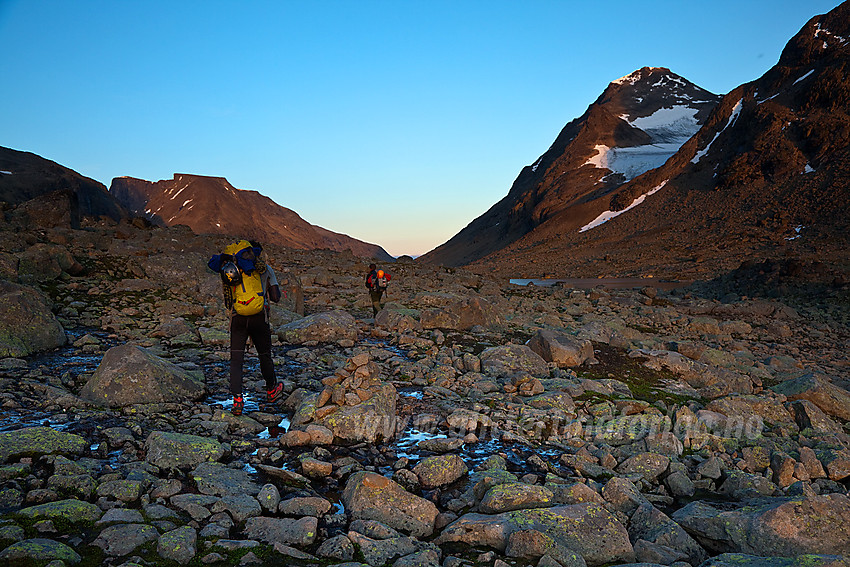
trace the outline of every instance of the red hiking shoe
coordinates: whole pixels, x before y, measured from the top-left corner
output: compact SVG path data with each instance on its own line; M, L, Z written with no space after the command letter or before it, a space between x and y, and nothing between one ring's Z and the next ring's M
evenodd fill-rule
M238 396L234 396L233 401L232 410L232 414L236 416L242 415L244 407L244 398L240 395Z
M268 401L273 402L277 401L281 396L283 392L283 388L282 383L278 382L272 390L267 390Z

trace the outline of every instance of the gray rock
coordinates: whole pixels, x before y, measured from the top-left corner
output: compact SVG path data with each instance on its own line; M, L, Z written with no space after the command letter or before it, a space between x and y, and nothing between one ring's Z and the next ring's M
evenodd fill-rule
M504 345L487 348L480 355L482 370L485 374L493 376L509 376L519 372L526 372L537 378L549 376L549 369L545 360L525 345Z
M82 524L93 523L100 519L103 513L96 505L78 500L72 499L58 501L42 504L22 509L19 513L23 517L35 520L49 519L50 520L61 520L73 524Z
M487 546L502 551L506 549L510 535L515 532L531 529L546 534L559 544L580 554L590 567L607 563L629 561L633 559L634 553L625 528L603 505L592 503L508 512L496 515L466 514L445 528L442 533L434 542L438 544L457 542Z
M332 506L331 502L321 497L293 497L280 502L278 509L279 513L284 515L321 517L328 513Z
M741 553L768 556L790 557L808 553L847 555L850 551L850 499L844 495L833 494L806 498L774 498L764 501L752 501L746 506L730 510L724 510L701 501L694 502L675 512L671 518L688 531L704 548L713 553Z
M504 319L500 312L491 302L484 298L476 295L460 295L445 293L424 292L416 295L416 302L421 306L419 310L421 325L423 329L436 329L469 330L477 326L488 328L498 327L504 324Z
M84 399L111 407L121 407L135 404L166 403L199 400L205 393L203 377L200 373L191 373L178 366L155 355L147 349L128 344L109 349L91 378L81 390L79 395Z
M554 560L560 565L576 567L586 566L586 562L582 556L560 544L547 534L536 530L524 530L511 533L504 553L508 557L530 560L547 556Z
M410 493L393 481L375 473L367 472L358 472L350 477L342 494L342 499L346 510L353 519L372 519L417 537L427 537L433 532L435 520L438 513L436 506L430 501Z
M115 557L127 555L139 547L158 538L159 534L155 527L145 524L120 524L105 528L97 537L92 545L101 548L106 555Z
M725 553L709 559L699 567L798 567L802 566L813 567L850 567L850 558L834 555L825 555L807 554L789 557L765 557L735 553Z
M51 428L38 426L0 433L0 462L5 462L23 457L36 457L53 454L82 455L89 445L84 438L74 434L58 431Z
M601 493L602 497L609 503L613 509L624 513L630 516L640 505L648 503L647 499L640 492L630 480L624 478L616 477L610 479L603 487Z
M468 473L468 469L462 458L458 455L454 454L427 457L413 468L413 472L417 475L421 486L426 489L438 488L452 483L460 479Z
M593 357L593 347L591 341L584 339L578 339L568 335L558 334L548 329L541 329L527 343L529 347L547 362L553 362L559 367L574 367L579 366Z
M641 475L648 483L654 483L659 476L666 471L670 463L670 458L659 454L647 452L638 454L628 458L618 466L616 470L621 473L626 475L635 473Z
M13 283L0 279L0 358L9 357L21 357L62 346L67 342L64 330L51 311L49 299L34 288Z
M213 512L217 512L223 510L229 513L235 523L239 523L244 521L248 518L262 515L262 509L259 502L253 497L247 494L237 494L229 493L222 496L221 500L214 505Z
M745 500L762 496L770 496L776 493L778 487L768 479L758 474L751 474L736 470L729 471L727 478L720 488L720 493L737 500Z
M553 505L554 497L552 491L545 487L517 482L501 484L492 487L486 492L479 505L479 509L482 513L489 514L525 509L547 507Z
M197 531L193 528L185 526L170 531L163 534L159 537L157 545L157 552L159 556L165 559L175 561L182 565L189 563L197 553Z
M257 499L264 511L270 512L274 512L277 510L281 500L281 496L277 487L273 484L265 484L257 495Z
M815 374L806 374L797 378L780 383L772 388L776 392L785 395L789 401L802 400L807 400L813 403L828 415L839 418L846 421L850 420L850 392L833 384L827 377Z
M286 545L303 546L312 544L317 537L318 521L316 517L306 517L299 519L260 517L249 518L246 522L243 532L247 538L260 541L268 544L281 543Z
M60 561L64 565L75 565L81 563L82 557L67 545L53 540L41 538L36 538L15 542L10 545L0 553L0 559L4 564L15 565L21 564L26 565L32 564L43 565L53 561Z
M214 439L192 435L160 431L154 431L148 437L145 443L146 461L162 469L172 470L183 469L190 469L201 463L219 460L224 454L224 448Z
M394 559L411 554L419 550L420 544L414 537L400 537L381 540L375 540L353 531L348 533L348 537L354 545L362 554L365 562L374 567L382 566Z
M705 550L680 526L670 518L650 504L643 504L632 514L628 530L632 541L642 540L684 553L689 563L696 565L702 562L706 557Z
M290 344L302 344L312 341L329 343L341 340L357 340L357 325L354 317L344 311L332 311L314 314L284 325L277 329L276 333L281 341Z
M106 511L102 517L96 523L96 525L104 525L116 523L144 523L144 519L142 515L138 510L125 508L113 508Z
M340 535L328 539L323 542L316 551L317 555L322 558L331 559L342 561L351 561L354 556L354 546L349 538L344 535Z

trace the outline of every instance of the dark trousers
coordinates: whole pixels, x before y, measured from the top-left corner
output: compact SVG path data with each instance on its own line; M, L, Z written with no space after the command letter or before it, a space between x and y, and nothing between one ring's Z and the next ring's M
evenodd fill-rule
M373 309L373 315L377 315L378 311L382 310L381 300L383 292L383 289L371 289L369 291Z
M246 342L249 336L257 350L262 375L265 380L267 390L273 389L277 382L274 370L274 365L271 354L271 335L269 325L265 318L264 311L251 316L232 314L230 328L231 339L230 352L230 387L233 395L241 395L243 385L243 366Z

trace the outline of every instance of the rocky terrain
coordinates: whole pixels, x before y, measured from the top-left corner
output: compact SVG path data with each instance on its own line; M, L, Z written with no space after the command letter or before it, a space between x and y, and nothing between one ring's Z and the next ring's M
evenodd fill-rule
M12 565L126 565L568 566L635 565L773 566L850 564L850 322L846 303L830 293L783 296L777 282L796 273L790 264L746 266L723 281L666 291L653 287L629 290L518 287L471 272L403 262L382 266L393 274L386 305L374 320L362 280L370 260L345 253L266 246L265 255L278 274L286 297L273 309L274 361L288 396L279 404L267 404L255 356L248 355L246 414L236 417L229 413L227 327L218 277L206 269L206 260L231 240L225 236L196 236L185 227L154 228L102 220L74 228L0 230L0 563Z

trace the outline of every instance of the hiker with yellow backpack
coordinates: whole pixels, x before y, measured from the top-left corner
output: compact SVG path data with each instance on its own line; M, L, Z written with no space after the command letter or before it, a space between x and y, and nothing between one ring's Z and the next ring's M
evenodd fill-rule
M225 304L230 313L230 387L233 397L232 414L241 415L244 408L243 385L243 365L247 340L250 337L257 350L261 372L266 384L268 402L276 402L282 395L283 387L276 379L271 351L271 333L269 323L270 301L279 302L281 295L279 285L273 269L258 258L263 250L259 243L241 240L226 247L222 254L214 255L208 263L209 268L220 274L222 279Z

